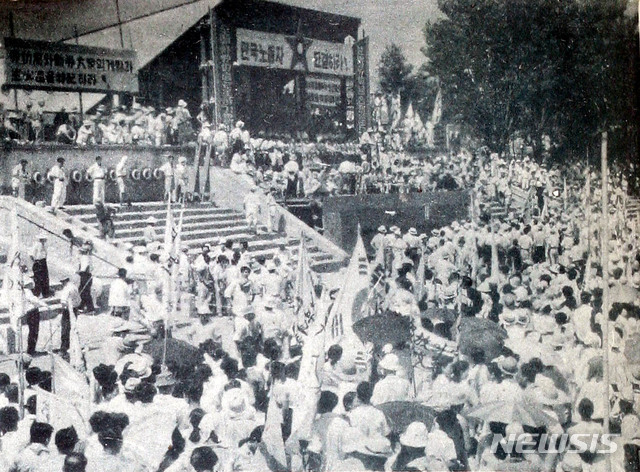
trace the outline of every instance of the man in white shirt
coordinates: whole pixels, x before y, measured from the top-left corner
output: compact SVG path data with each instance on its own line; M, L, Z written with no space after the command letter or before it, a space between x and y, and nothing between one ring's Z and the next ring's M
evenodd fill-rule
M117 183L119 192L120 204L123 205L125 204L126 190L126 184L125 180L128 174L128 170L126 166L128 158L125 154L120 160L115 169Z
M176 195L174 197L178 202L187 190L187 158L184 156L179 156L178 163L174 170L175 184L174 194Z
M129 285L126 280L127 273L126 269L120 268L118 271L118 278L112 282L110 287L108 304L112 311L111 312L112 316L121 317L128 320L131 306L131 290Z
M361 382L357 387L356 391L357 399L357 404L348 414L349 419L351 426L358 429L364 435L368 437L377 436L387 436L392 432L383 411L371 405L372 395L372 388L370 382Z
M38 337L40 320L40 309L48 310L48 305L36 297L33 292L34 284L32 281L27 281L24 285L24 311L28 326L27 353L31 356L35 355Z
M243 141L243 134L244 122L240 121L238 121L235 126L235 127L231 132L229 136L231 144L232 144L239 140Z
M78 130L76 140L76 144L81 145L79 146L84 146L88 144L95 144L95 140L93 136L93 122L89 120L85 120L82 125Z
M45 298L50 296L50 290L49 275L47 261L47 246L46 248L47 234L41 233L38 238L38 240L34 245L31 250L30 256L32 260L32 266L34 285L34 294Z
M88 313L94 312L94 305L91 293L92 281L92 271L91 254L93 247L91 243L86 241L80 249L80 260L78 272L80 279L79 287L80 295L82 301L78 309Z
M15 165L12 171L12 177L11 184L13 196L21 199L25 199L26 190L26 186L29 180L30 175L26 167L28 162L26 159L22 159L19 164Z
M372 405L378 405L392 401L400 401L407 400L412 396L411 385L408 380L397 375L397 373L402 367L396 354L392 353L386 355L380 362L378 366L385 376L375 385L371 399Z
M267 230L269 233L278 232L278 213L278 205L274 195L275 191L271 188L266 195L266 205L268 210L267 223Z
M95 164L89 167L87 174L92 177L93 181L93 204L101 203L104 204L105 200L105 183L106 173L105 169L102 165L102 160L101 156L96 156L95 160Z
M71 321L71 316L77 317L78 309L81 303L81 299L76 281L72 281L67 277L60 280L63 285L63 287L59 293L60 300L63 305L61 323L61 338L60 353L64 354L68 353L70 345Z
M174 176L174 172L175 168L174 163L174 157L171 155L167 155L167 162L160 167L160 169L164 175L165 185L164 200L170 199L175 202Z
M245 197L244 202L244 207L246 220L248 225L253 232L257 233L258 220L260 211L260 199L256 192L257 188L254 185L251 189L249 194Z
M66 173L63 169L65 159L61 157L57 159L57 163L49 172L49 177L53 179L53 191L51 203L51 206L54 211L63 208L66 198L67 183L66 180Z
M221 165L225 164L224 160L226 160L224 156L229 146L229 137L227 133L225 124L221 123L219 126L218 131L215 132L213 139L213 143L216 155Z

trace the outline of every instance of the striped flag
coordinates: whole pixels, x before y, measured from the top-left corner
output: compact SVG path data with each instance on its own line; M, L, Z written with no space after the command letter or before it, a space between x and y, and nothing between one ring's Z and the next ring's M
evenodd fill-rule
M342 336L351 330L351 326L362 317L362 310L368 299L369 287L369 279L370 269L364 245L360 231L360 226L358 226L358 238L348 267L345 274L345 283L341 289L332 307L329 317L329 325L331 328L331 335L334 340Z
M23 259L21 251L21 238L18 220L17 205L12 208L10 223L11 221L11 245L9 251L8 263L9 270L7 271L6 298L10 304L10 310L11 322L14 327L17 327L18 321L22 316L24 312L23 290L24 284L25 261Z
M302 234L299 248L297 273L294 287L295 319L293 330L297 340L301 342L303 337L307 336L309 330L309 326L313 323L316 313L317 307L317 302L314 287L314 282L312 272L309 264L305 238Z
M417 278L415 290L414 289L416 300L419 303L424 294L425 280L425 257L424 252L425 251L421 250L419 263L417 270Z
M442 91L440 88L437 93L432 114L430 122L434 124L434 125L439 123L442 117L443 110L443 106Z
M269 459L277 465L277 470L287 470L287 461L283 436L282 431L283 418L282 411L275 400L274 387L272 384L269 403L266 414L266 418L262 435L262 443L265 447L269 455Z

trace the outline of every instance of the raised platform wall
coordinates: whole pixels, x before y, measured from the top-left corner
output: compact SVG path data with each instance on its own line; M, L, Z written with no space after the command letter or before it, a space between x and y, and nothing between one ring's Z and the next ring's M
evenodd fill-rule
M432 230L445 226L455 221L468 218L470 198L467 191L440 191L434 192L399 194L378 194L359 196L343 196L329 197L323 200L323 219L324 235L347 252L351 251L355 245L357 234L357 226L359 222L366 247L370 249L368 244L376 233L379 225L385 225L388 229L394 225L399 226L405 234L410 227L415 227L419 233L429 234Z
M153 171L165 162L163 155L169 153L175 156L184 155L191 164L195 153L193 148L169 147L162 148L125 145L94 146L80 147L68 145L42 144L38 145L10 146L0 150L0 193L10 194L11 171L23 158L29 162L28 169L32 176L37 172L45 176L49 169L55 165L57 158L61 157L65 158L65 167L70 175L75 170L79 170L83 175L82 181L78 183L69 178L67 193L67 204L91 203L92 195L92 183L84 178L86 169L94 163L97 155L101 156L106 169L114 169L123 155L129 156L128 165L129 171L148 168ZM164 185L163 179L152 179L128 180L129 198L133 201L155 201L162 200ZM27 200L34 202L41 201L49 202L53 189L53 183L45 181L42 185L32 182L27 189ZM106 202L118 202L118 192L115 180L108 179L106 183Z

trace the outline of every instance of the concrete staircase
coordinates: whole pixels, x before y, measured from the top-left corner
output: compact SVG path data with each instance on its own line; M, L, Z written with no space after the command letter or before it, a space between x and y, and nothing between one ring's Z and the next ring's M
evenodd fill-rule
M640 199L638 198L629 197L627 201L626 210L626 219L634 219L640 217Z
M266 233L266 227L260 226L258 235L251 232L241 212L228 208L220 208L208 203L194 203L187 206L184 211L182 241L194 252L198 252L202 244L207 243L214 245L225 239L235 242L248 241L249 251L253 257L264 256L269 259L280 245L285 245L293 255L297 254L300 241L299 237L290 237L283 233ZM166 217L166 203L159 202L136 203L132 207L123 209L114 215L115 243L130 243L135 245L143 242L143 233L148 218L153 217L157 220L156 229L159 242L163 239ZM311 243L307 247L313 269L319 272L330 272L340 267L344 263ZM95 215L94 207L90 205L67 206L65 212L77 226L99 229L99 224ZM174 220L178 221L181 209L177 204L173 209Z

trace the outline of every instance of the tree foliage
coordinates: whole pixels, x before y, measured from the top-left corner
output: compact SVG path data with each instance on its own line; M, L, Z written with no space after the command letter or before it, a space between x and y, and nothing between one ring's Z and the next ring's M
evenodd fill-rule
M400 47L393 43L386 47L382 54L378 68L380 85L381 91L386 94L395 95L404 91L407 85L407 81L412 71L412 67L407 61Z
M637 82L638 50L637 19L625 16L625 2L618 0L439 0L439 6L446 17L425 27L426 46L423 51L428 58L427 72L440 78L444 93L446 119L459 118L475 130L483 141L495 151L502 151L516 131L526 137L534 147L539 149L542 136L547 134L563 153L575 151L583 154L587 143L593 141L600 130L612 129L635 149L637 138L638 114Z

